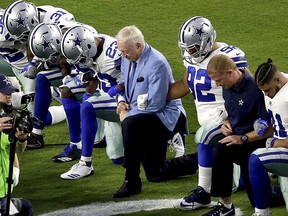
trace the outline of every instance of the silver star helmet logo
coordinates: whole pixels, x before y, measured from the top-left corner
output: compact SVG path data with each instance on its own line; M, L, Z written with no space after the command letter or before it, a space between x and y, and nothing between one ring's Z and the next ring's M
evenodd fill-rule
M192 27L194 27L194 31L195 31L194 35L198 35L201 40L203 36L207 35L208 34L204 31L203 30L203 25L208 25L204 23L203 23L200 28L198 28L194 26Z
M43 40L41 44L43 49L42 50L44 53L46 49L52 49L51 43L53 39L49 40L47 40L43 35Z
M18 18L16 19L11 19L15 22L17 22L17 28L19 28L21 26L25 27L25 23L28 18L29 17L24 17L23 19L20 13L17 14Z
M87 39L82 39L82 41L79 37L79 35L77 32L76 37L75 39L69 39L72 40L74 44L72 49L73 49L78 46L80 46L81 48L82 43Z
M201 28L197 29L199 28L195 28L195 32L196 31L195 33L197 36L198 34L201 39L202 35L203 33L204 35L204 31L202 30L202 26Z

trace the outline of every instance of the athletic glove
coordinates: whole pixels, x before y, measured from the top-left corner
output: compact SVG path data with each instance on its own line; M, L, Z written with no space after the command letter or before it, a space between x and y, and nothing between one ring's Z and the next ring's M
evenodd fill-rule
M37 60L34 59L26 65L19 73L24 73L24 77L26 77L30 79L35 79L37 75L40 71L47 70L50 68L48 64L48 62L44 62Z
M274 144L277 139L278 138L270 137L268 139L267 137L266 144L266 148L272 148Z
M67 84L71 82L75 80L69 75L66 75L62 80L63 85L65 86L69 85Z
M37 74L38 73L34 62L30 62L18 73L24 73L24 77L26 77L30 79L35 79L35 78Z
M83 85L82 81L81 80L82 73L79 73L78 75L71 77L73 76L67 75L62 79L63 86L70 86L68 87L74 86L74 87L76 86Z
M268 127L269 127L268 122L259 118L260 119L257 119L254 123L254 129L256 133L260 136L263 136L265 133Z
M84 73L82 73L80 72L79 74L73 77L74 81L77 86L87 84L82 82L82 77Z
M108 94L111 96L109 97L113 97L116 96L119 92L118 85L117 84L112 86L111 86L108 91Z

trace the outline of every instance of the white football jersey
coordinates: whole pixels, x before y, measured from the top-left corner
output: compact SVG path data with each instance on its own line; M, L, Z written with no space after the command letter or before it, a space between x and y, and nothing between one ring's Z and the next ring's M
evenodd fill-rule
M45 6L41 6L37 7L38 11L39 21L40 23L53 24L59 25L62 22L70 21L74 21L75 20L74 15L64 9L55 7L48 5L43 5Z
M286 83L277 93L273 98L268 98L270 97L265 96L265 104L268 112L271 117L273 123L274 129L274 137L278 138L279 139L284 139L287 137L288 129L288 111L287 113L288 107L288 96L287 98L288 90L288 83Z
M99 57L94 61L94 65L93 69L98 72L97 76L101 82L101 84L100 88L106 93L111 86L116 84L120 79L120 73L121 57L121 53L118 49L117 41L116 38L104 34L100 34L97 36L103 40L104 40L103 47L103 49Z
M224 105L224 100L222 96L222 86L216 86L216 83L208 76L207 71L207 66L209 62L212 57L218 54L222 54L226 55L232 59L236 64L239 69L243 69L248 66L247 59L246 61L245 53L237 47L228 45L225 43L217 43L220 47L214 51L207 56L202 62L195 64L190 64L184 60L184 65L187 69L188 79L188 84L191 92L194 98L197 114L198 121L201 126L212 119L215 112L220 109L223 109Z

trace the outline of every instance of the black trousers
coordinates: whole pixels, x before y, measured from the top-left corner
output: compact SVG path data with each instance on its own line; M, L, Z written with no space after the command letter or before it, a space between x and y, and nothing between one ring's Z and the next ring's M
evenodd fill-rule
M218 143L218 141L225 137L222 133L212 140L213 150L213 158L212 178L211 195L215 197L228 197L232 195L233 166L233 163L240 165L241 173L245 186L246 191L250 202L253 207L255 206L254 202L254 198L249 178L248 166L249 158L250 154L255 150L260 147L264 147L265 143L263 140L254 142L249 142L245 144L239 145L235 145L227 146L223 144Z
M173 132L169 131L156 114L140 114L128 117L122 122L122 128L124 151L124 158L123 167L126 168L126 172L125 179L129 181L134 181L139 178L141 162L142 163L146 177L150 181L162 181L182 174L181 172L176 174L169 167L173 167L173 170L177 170L177 164L187 167L189 170L189 165L182 162L178 163L174 163L170 161L166 161L167 144L167 140L171 138L176 133L184 130L186 126L186 117L181 113L175 128ZM197 160L192 163L198 163Z

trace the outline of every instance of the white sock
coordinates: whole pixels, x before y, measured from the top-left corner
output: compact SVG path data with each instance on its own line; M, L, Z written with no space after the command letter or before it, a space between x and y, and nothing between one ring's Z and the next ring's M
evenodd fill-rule
M255 213L259 213L261 215L269 215L270 212L269 209L270 208L262 209L255 208Z
M211 183L212 179L211 181L212 175L212 168L202 167L199 164L198 171L198 185L202 187L203 187L204 190L208 193L210 193L211 189Z
M91 157L81 156L80 160L86 162L92 162L92 155Z
M49 111L52 117L52 121L51 125L56 124L65 120L66 118L66 114L64 110L63 105L59 106L53 106L49 107L48 111Z

